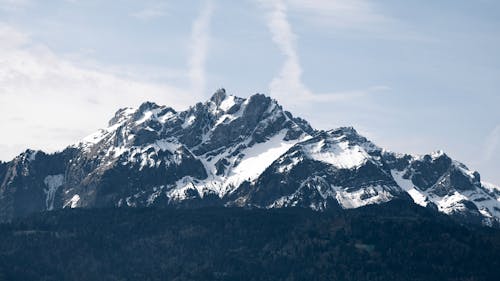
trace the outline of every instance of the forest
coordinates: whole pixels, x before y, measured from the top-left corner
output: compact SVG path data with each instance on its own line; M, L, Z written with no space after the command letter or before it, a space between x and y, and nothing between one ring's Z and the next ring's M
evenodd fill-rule
M0 280L389 280L497 280L500 275L500 230L491 228L460 224L446 216L404 201L394 201L381 205L373 205L351 210L335 210L319 212L298 208L273 209L215 208L184 209L148 208L68 209L40 213L0 225Z

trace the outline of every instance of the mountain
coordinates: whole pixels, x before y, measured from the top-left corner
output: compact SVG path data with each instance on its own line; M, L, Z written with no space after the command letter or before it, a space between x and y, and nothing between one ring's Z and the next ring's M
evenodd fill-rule
M289 113L272 98L257 93L246 99L227 94L224 89L220 89L206 102L197 104L182 112L147 101L136 109L126 108L118 110L106 128L102 129L60 152L49 154L39 151L27 150L8 163L0 163L0 221L8 221L14 218L45 210L81 207L89 208L114 207L174 206L178 207L231 206L265 208L277 208L299 206L317 210L358 208L365 205L383 203L397 199L409 201L449 215L462 221L496 226L500 226L500 188L481 181L479 173L470 170L441 151L420 156L390 152L377 146L359 134L354 128L346 127L325 131L313 129L308 122Z

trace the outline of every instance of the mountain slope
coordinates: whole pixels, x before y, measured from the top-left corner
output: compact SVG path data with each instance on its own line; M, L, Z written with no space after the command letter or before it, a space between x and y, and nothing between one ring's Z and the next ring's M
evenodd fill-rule
M361 136L352 128L342 128L325 132L320 132L308 140L298 143L280 157L249 187L241 187L242 200L247 201L262 207L276 207L297 206L310 207L317 210L321 210L331 207L354 208L370 204L387 202L395 198L407 198L406 194L393 179L389 171L384 165L383 159L380 157L382 150ZM245 198L246 190L250 191Z
M353 208L399 199L411 201L469 222L498 225L500 218L500 188L481 182L479 174L441 152L420 156L393 153L380 148L359 134L352 127L325 131L314 130L305 120L295 117L280 106L275 100L260 94L245 99L229 95L221 88L209 100L179 112L169 107L146 102L136 109L128 108L120 109L110 121L107 128L102 129L60 152L52 154L28 150L8 163L0 163L0 220L4 221L38 211L62 208L128 206L177 206L181 207L222 206L251 206L263 208L302 206L318 210L341 208Z

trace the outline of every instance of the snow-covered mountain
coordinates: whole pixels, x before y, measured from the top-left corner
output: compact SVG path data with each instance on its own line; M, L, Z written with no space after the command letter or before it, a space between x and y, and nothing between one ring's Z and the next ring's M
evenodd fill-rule
M352 128L340 128L328 131L316 131L305 120L295 117L280 106L275 100L260 94L245 99L229 95L221 88L207 101L178 112L172 108L147 102L136 108L121 108L110 121L108 128L102 129L60 152L52 154L28 150L9 162L0 164L0 221L38 211L69 207L150 206L164 206L195 207L211 205L271 208L302 206L318 210L330 208L354 208L370 204L382 203L395 199L412 200L416 203L465 220L496 226L500 223L500 188L480 181L480 175L441 152L421 156L393 153L380 148L359 134Z

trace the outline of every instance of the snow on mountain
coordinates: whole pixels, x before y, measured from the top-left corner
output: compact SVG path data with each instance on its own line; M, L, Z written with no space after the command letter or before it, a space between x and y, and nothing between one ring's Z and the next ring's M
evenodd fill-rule
M310 207L314 209L321 210L332 207L355 208L369 204L386 202L394 198L403 198L404 194L386 171L379 155L383 151L357 133L353 128L341 128L324 132L319 132L309 139L299 142L282 155L268 167L250 187L243 186L239 191L241 195L237 201L268 208L294 206ZM249 192L245 193L248 188Z
M234 150L229 150L220 154L215 157L202 157L206 167L209 172L209 176L206 180L192 184L195 186L202 186L206 189L216 192L221 198L227 193L232 191L245 181L253 181L278 157L300 140L284 140L287 131L282 130L270 138L266 142L253 144L252 146L240 150L238 156L232 156ZM221 173L219 169L217 163L228 163L228 169Z
M54 207L54 197L56 192L59 187L63 185L64 177L64 175L60 174L56 175L49 175L45 177L44 182L47 187L47 190L45 191L47 195L46 202L46 206L47 210L52 210Z
M358 167L365 163L369 158L368 153L358 145L350 145L348 141L343 141L341 140L346 137L343 135L334 139L322 139L318 142L309 143L302 145L302 150L307 157L314 160L324 162L332 165L340 169L350 169Z
M496 198L498 199L496 200L500 200L500 186L497 186L491 183L490 183L483 181L481 182L484 189L492 196Z
M400 187L410 195L410 196L416 204L426 207L428 202L428 196L421 191L412 184L411 180L403 178L403 173L392 169L391 173L394 179L398 185Z
M208 100L181 111L147 101L136 108L124 108L117 111L106 128L102 129L60 152L49 154L29 150L7 163L0 163L0 221L38 211L69 207L136 206L158 206L173 205L187 207L214 205L272 208L299 206L320 210L331 208L355 208L366 205L382 203L395 199L410 200L422 206L468 221L490 225L500 225L500 188L480 181L479 173L470 170L441 151L419 156L394 153L378 147L349 126L327 131L316 131L305 120L295 117L280 106L277 101L260 94L245 99L228 94L221 88Z
M403 169L395 169L391 170L393 177L401 188L402 188L411 196L415 203L424 206L431 206L446 214L452 215L465 216L469 219L475 220L479 220L483 223L489 225L499 222L500 214L499 193L495 186L484 183L480 181L479 173L470 170L463 164L450 158L443 151L439 151L430 155L416 156L410 156L408 166Z

